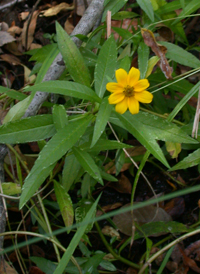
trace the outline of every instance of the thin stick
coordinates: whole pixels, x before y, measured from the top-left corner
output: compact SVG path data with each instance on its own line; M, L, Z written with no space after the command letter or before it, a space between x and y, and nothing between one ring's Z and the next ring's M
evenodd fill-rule
M107 11L107 15L106 19L107 25L107 39L110 37L111 33L111 11Z

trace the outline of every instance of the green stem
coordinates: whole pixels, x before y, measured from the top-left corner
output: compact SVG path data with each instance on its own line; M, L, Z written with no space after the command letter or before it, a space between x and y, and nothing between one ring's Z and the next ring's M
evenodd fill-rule
M185 186L185 185L176 179L161 167L152 160L150 159L147 161L149 162L154 165L154 166L158 168L166 175L175 182L179 185L186 187Z
M134 268L138 269L140 268L139 265L136 264L122 257L116 253L115 252L108 242L107 241L102 233L100 228L97 222L95 222L95 225L98 232L102 241L106 247L109 252L114 256L114 258Z
M146 151L143 157L139 167L136 174L134 181L132 190L131 195L131 207L133 204L134 200L135 192L137 185L140 175L141 172L147 160L150 155L150 152L148 151Z

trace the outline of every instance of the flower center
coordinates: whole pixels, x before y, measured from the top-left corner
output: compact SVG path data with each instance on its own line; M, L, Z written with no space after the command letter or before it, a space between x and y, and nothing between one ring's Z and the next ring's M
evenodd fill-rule
M134 88L128 85L124 88L123 92L126 97L130 97L134 95Z

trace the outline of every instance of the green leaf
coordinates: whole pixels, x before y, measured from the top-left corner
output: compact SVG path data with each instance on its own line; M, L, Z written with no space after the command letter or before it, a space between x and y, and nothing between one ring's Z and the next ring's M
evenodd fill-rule
M90 154L85 151L84 151L77 147L73 147L72 149L75 156L86 172L90 174L90 176L94 178L96 180L103 185L104 185L103 181L100 174L98 166L96 165L94 160L93 159L90 155Z
M56 94L61 94L67 96L76 97L74 98L84 99L97 102L99 103L102 101L101 100L92 89L86 86L82 85L81 84L68 81L61 81L57 80L55 81L48 81L29 87L28 88L29 91L37 91L39 90L43 92L48 92Z
M132 115L128 112L123 115L115 114L119 118L117 119L110 119L111 122L119 126L120 126L119 120L121 123L121 127L125 128L127 130L147 149L160 161L167 167L169 168L169 166L164 156L162 151L158 145L155 139L152 135L152 129L148 128L139 121L138 120L136 116L138 115Z
M68 246L64 254L55 271L54 270L54 274L57 274L64 273L65 268L69 261L82 237L85 232L86 228L87 228L88 224L84 224L85 222L89 222L91 220L95 213L98 202L99 202L100 196L99 196L95 202L91 207L87 213L87 214L84 219L83 222L83 225L82 225L78 228L76 233Z
M182 233L191 231L191 229L188 229L184 224L173 221L166 222L160 221L156 222L153 222L147 223L141 226L141 228L142 232L138 231L136 231L134 239L135 240L139 239L144 237L144 233L147 237L154 234L163 233L171 233L173 234L178 233Z
M180 162L168 170L171 171L182 169L185 169L199 164L200 162L200 149L197 149L197 150L190 154L186 157Z
M149 52L149 48L143 41L141 42L140 43L138 49L138 62L140 73L140 78L143 79L144 79L147 71L148 66Z
M152 136L157 140L159 140L177 143L188 143L195 144L198 142L197 141L186 134L186 132L174 124L160 117L147 113L141 111L136 116L135 114L133 119L132 117L132 121L136 120L140 123L147 127L149 131L151 131Z
M87 213L90 209L92 207L93 203L91 200L87 199L84 199L80 200L76 209L75 210L75 219L77 224L81 223L84 219ZM88 223L87 229L86 227L85 233L87 233L91 230L93 226L93 222L92 221L89 225ZM93 214L92 218L95 218L96 212L96 210Z
M93 116L88 115L78 120L72 121L66 126L63 129L59 130L45 146L40 153L38 158L35 163L31 171L25 180L22 193L20 200L20 208L22 208L27 201L34 193L39 187L47 177L49 174L48 167L53 165L77 142L84 133L87 127ZM44 175L40 177L40 176L44 171ZM38 181L38 177L40 178Z
M102 101L97 115L95 124L94 129L93 137L91 145L92 148L96 143L104 131L105 128L111 113L113 106L109 104L108 99L108 97L105 97Z
M152 22L154 22L154 13L152 5L150 0L136 0L141 9L143 10Z
M80 163L78 161L74 155L74 154L70 155L67 155L65 159L65 162L62 174L62 182L64 189L68 192L71 186L74 182L76 179L78 174L81 167Z
M160 59L158 56L155 56L151 57L148 61L148 63L146 73L144 78L148 78L151 74L155 65L157 64Z
M120 35L123 39L127 39L127 40L133 37L133 35L129 30L117 27L112 27L112 28L115 32L119 34L119 37Z
M177 158L179 153L181 152L181 145L180 143L166 142L166 149L169 153L171 155L172 159Z
M194 86L193 87L190 91L187 92L187 93L176 106L173 110L169 115L167 118L168 121L172 121L174 118L182 108L189 100L189 99L196 94L200 87L200 81Z
M3 124L4 124L11 121L18 120L25 114L25 112L29 105L32 99L31 96L28 96L27 98L21 101L16 104L9 110L4 119Z
M72 226L74 218L73 204L72 203L70 196L63 187L63 186L59 184L59 183L54 180L54 188L57 200L60 210L62 217L64 221L66 227ZM70 232L69 230L68 233Z
M68 123L68 116L67 116L65 107L62 105L54 105L52 111L54 124L57 131L60 129L64 128Z
M109 140L99 139L96 144L92 147L88 146L91 144L87 143L80 146L81 149L86 150L89 152L98 152L108 150L120 149L125 148L131 148L132 146L117 141L111 140Z
M31 261L33 261L38 267L38 268L46 274L50 274L54 273L54 271L56 268L56 264L54 263L50 260L48 260L42 257L30 257Z
M166 57L175 61L180 64L194 68L196 68L200 67L200 60L192 54L188 52L182 48L174 44L168 42L160 41L159 43L165 46L167 49Z
M37 84L41 83L49 68L56 57L59 53L59 50L57 46L55 47L54 47L49 51L48 52L48 53L45 60L44 61L40 69L36 79L35 84Z
M102 22L104 22L106 18L107 12L107 11L111 11L111 16L112 16L117 12L126 4L128 0L110 0L106 5L104 9L104 11L102 17Z
M200 4L199 0L193 0L189 2L181 12L178 17L173 23L174 24L175 24L186 17L194 12L198 9L200 8Z
M138 17L138 14L134 12L126 11L120 11L111 17L113 18L111 19L116 20L131 19L131 18Z
M53 123L52 115L48 114L45 115L39 115L22 119L23 120L12 121L14 122L9 122L1 126L0 127L0 143L14 144L19 143L31 142L41 140L52 137L56 132L55 127Z
M1 183L3 191L3 194L11 196L13 195L20 194L21 192L21 186L18 185L18 184L10 182L5 182L7 183Z
M60 25L57 21L56 23L56 28L58 44L59 49L63 57L63 59L69 72L71 76L74 81L80 83L89 87L90 85L90 76L89 71L86 65L85 65L83 57L80 52L76 45L71 38Z
M28 95L26 95L22 93L8 88L1 86L0 87L0 93L4 93L9 97L17 100L21 100L20 101L28 97L26 96Z
M113 78L115 67L116 69L117 57L117 53L116 44L114 39L113 36L110 36L103 45L99 53L96 66L95 69L94 77L95 85L95 90L97 94L100 98L102 98L106 90L106 85L109 81L108 78Z
M166 4L158 8L160 9L156 10L156 13L161 14L166 14L174 11L178 9L182 8L180 0L175 0L169 3L166 3ZM191 0L185 0L185 4L187 4L191 2Z

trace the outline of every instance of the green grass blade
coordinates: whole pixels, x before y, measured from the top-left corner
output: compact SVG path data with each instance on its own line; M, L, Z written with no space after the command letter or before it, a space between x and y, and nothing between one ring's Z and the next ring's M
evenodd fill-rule
M95 211L100 198L100 196L99 196L88 212L86 216L83 221L83 223L78 229L65 252L54 273L55 274L59 274L64 273L65 268L67 265L76 248L80 241L88 225L89 224L84 224L86 221L86 223L90 221Z

